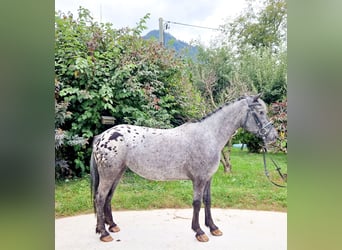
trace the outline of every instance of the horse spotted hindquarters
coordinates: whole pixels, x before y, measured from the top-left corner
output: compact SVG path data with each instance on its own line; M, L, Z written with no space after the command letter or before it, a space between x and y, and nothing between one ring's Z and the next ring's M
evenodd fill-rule
M226 104L198 121L189 123L170 129L158 129L129 125L117 125L105 131L94 138L91 159L91 169L92 191L94 202L94 208L97 218L96 233L101 234L100 239L105 242L113 240L106 228L105 224L109 225L109 231L114 232L120 230L113 220L111 206L111 200L120 179L127 168L147 179L164 181L171 180L191 180L193 184L193 207L192 228L198 241L205 242L210 240L199 225L199 212L203 201L205 208L205 225L209 228L212 235L221 237L222 233L214 223L211 213L211 180L219 165L221 150L237 129L241 127L263 138L265 144L274 141L277 137L277 133L267 116L267 109L265 103L257 96L241 97L234 102Z

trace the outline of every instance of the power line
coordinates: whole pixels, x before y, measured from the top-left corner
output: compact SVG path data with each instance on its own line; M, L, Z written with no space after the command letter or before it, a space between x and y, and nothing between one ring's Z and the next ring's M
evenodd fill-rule
M225 31L225 29L217 28L206 27L204 26L194 25L182 23L171 21L166 21L166 24L170 24L171 22L173 24L185 26L199 28L212 30L221 31ZM166 29L168 29L168 26L166 26Z
M165 41L164 40L164 30L168 30L170 27L171 22L173 24L185 26L196 28L206 29L213 30L217 31L226 32L226 30L222 28L215 28L203 26L188 24L178 22L170 21L166 21L164 22L163 18L160 17L159 20L159 41L161 45L164 45Z

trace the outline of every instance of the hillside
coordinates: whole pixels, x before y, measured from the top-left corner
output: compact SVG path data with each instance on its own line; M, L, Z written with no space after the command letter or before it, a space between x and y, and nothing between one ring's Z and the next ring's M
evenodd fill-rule
M165 32L164 36L165 42L165 46L168 48L173 49L179 53L179 54L186 55L193 59L195 59L196 56L198 52L198 48L187 43L177 39L169 33ZM153 30L149 32L142 38L147 40L150 39L154 39L159 40L159 30Z

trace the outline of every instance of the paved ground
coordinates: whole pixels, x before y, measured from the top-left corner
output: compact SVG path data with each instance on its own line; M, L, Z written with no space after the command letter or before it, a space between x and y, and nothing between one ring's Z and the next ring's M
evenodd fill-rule
M72 250L113 249L117 250L122 249L174 250L211 249L219 250L223 249L236 250L287 250L287 213L243 210L227 209L212 209L213 218L223 232L223 236L216 237L211 235L208 229L204 225L204 210L202 209L200 215L200 222L203 229L209 237L209 242L203 243L197 241L194 236L194 232L190 229L192 213L192 209L164 209L160 210L136 211L114 211L113 216L121 230L119 233L110 233L114 239L112 242L104 243L99 240L99 235L95 234L96 217L92 214L58 219L55 220L55 250Z

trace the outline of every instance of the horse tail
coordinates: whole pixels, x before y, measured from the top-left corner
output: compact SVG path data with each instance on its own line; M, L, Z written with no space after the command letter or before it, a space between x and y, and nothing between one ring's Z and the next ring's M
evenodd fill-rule
M91 180L90 178L91 186L91 197L94 209L95 214L96 214L96 210L95 199L97 191L99 184L99 177L97 164L94 157L94 153L93 150L91 154L90 165L90 174ZM93 142L93 146L99 138L96 136L95 136Z

